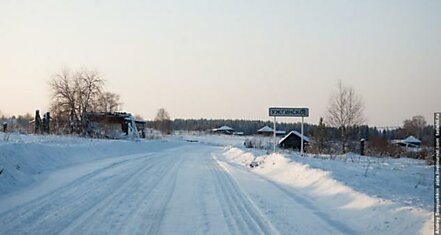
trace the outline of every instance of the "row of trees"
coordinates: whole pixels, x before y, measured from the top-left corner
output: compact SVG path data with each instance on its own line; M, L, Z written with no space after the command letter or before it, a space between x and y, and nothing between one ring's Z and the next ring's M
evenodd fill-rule
M229 126L238 131L243 132L244 135L251 135L256 133L256 131L266 125L272 127L273 123L269 121L253 120L244 120L222 119L174 119L173 122L173 129L176 130L201 131L205 131L220 127L220 126L225 125ZM300 128L300 123L282 123L277 123L277 130L292 130ZM311 133L311 124L305 124L305 133Z

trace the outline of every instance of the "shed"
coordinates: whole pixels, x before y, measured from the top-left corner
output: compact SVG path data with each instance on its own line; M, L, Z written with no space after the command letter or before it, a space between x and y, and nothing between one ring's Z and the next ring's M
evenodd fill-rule
M87 129L89 134L100 137L111 138L138 137L145 137L145 133L144 131L146 122L142 120L136 120L134 116L129 113L123 112L89 112L85 115L87 115L88 125Z
M279 141L279 147L283 148L288 149L300 150L301 146L301 142L302 134L294 130L290 132L284 137ZM308 137L304 136L303 135L304 144L304 148L309 144L310 140Z

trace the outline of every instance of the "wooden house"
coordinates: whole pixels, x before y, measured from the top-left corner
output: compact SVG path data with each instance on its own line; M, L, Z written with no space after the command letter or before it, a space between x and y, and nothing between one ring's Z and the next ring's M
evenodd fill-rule
M232 128L224 125L224 126L218 128L212 129L213 133L222 134L233 135L235 132L236 131Z
M115 139L124 138L143 138L146 136L144 131L146 122L142 120L136 120L134 116L129 113L123 112L90 112L86 114L88 123L87 128L87 133L93 136Z
M301 142L302 134L294 130L290 132L284 137L279 141L279 147L282 148L287 149L300 150L301 148ZM308 137L304 136L303 137L304 144L304 148L308 145L309 145L310 140Z

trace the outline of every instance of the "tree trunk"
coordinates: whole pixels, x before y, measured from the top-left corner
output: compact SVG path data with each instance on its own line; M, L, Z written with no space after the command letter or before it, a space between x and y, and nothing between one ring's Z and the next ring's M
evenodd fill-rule
M343 126L341 130L342 151L344 155L346 153L347 139L347 132L346 127Z

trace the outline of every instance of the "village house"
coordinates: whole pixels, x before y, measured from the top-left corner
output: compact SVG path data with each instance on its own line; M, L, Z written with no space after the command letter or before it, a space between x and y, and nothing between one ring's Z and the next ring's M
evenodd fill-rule
M235 130L232 128L228 126L224 126L226 125L223 126L218 128L212 129L213 133L222 134L231 135L235 133Z
M302 134L294 130L290 132L284 137L279 141L279 147L282 148L287 149L300 150L301 148L301 142ZM308 137L304 136L303 135L304 147L304 148L309 145L310 140Z
M415 148L417 149L421 147L421 140L418 139L413 136L408 136L407 138L399 140L392 140L392 143L399 146L409 148Z

